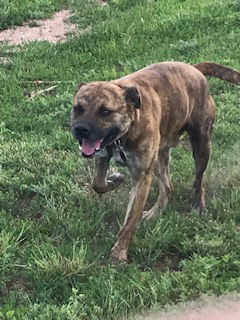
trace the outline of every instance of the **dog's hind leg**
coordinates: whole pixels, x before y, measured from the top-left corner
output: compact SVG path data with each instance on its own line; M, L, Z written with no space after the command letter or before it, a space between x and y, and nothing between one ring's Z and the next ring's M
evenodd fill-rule
M205 170L206 170L210 155L212 124L212 122L209 126L203 125L205 126L196 126L189 130L189 134L192 147L193 151L193 155L195 162L196 171L196 175L193 187L192 204L194 209L197 209L200 213L204 211L206 206L205 205L205 193L203 185L203 177Z
M158 180L158 184L159 194L156 202L153 207L149 210L143 212L142 217L143 220L147 220L155 216L157 213L165 208L168 202L168 198L170 193L172 189L171 181L170 180L169 167L170 149L168 148L164 148L166 149L160 150L158 160L156 166L156 170L155 170Z

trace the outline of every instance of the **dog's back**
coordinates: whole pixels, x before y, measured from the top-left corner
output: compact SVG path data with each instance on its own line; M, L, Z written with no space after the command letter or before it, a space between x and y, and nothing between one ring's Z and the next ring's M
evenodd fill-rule
M214 118L214 112L213 108L207 112L202 109L208 108L208 101L210 98L207 80L203 74L194 67L188 64L180 62L163 62L161 63L156 63L122 78L116 81L122 85L137 85L140 89L143 102L141 108L141 117L146 117L149 112L154 113L159 116L161 137L176 135L187 122L194 122L198 119L201 121L202 115L211 114Z

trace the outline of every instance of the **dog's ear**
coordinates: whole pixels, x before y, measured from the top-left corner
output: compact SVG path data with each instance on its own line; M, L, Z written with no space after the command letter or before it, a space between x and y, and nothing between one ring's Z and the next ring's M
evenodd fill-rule
M77 93L79 89L83 86L87 84L86 82L81 82L78 86L76 92Z
M140 107L142 103L141 95L139 91L136 87L127 87L124 92L125 100L126 98L127 103L134 105L135 108L140 109Z

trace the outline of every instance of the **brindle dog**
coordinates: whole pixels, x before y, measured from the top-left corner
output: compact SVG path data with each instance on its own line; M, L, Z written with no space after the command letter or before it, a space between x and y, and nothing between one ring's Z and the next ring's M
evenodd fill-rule
M196 175L193 187L193 207L201 212L205 210L205 198L203 184L203 175L206 169L210 154L210 142L215 113L215 103L209 92L208 84L204 75L214 76L240 85L240 72L224 66L209 62L194 65L194 66L179 62L165 62L152 65L119 79L111 81L100 81L88 83L81 83L76 94L72 111L72 130L80 145L82 155L89 158L96 155L97 170L93 183L93 187L96 192L102 193L116 189L123 182L123 176L118 174L108 177L106 175L111 156L115 156L117 161L128 166L131 172L133 184L124 223L118 235L118 239L112 249L111 258L116 262L127 261L129 244L139 218L148 219L152 217L159 211L165 209L172 186L169 175L169 157L170 149L176 146L182 133L186 131L189 135L196 167ZM152 180L152 173L155 168L158 179L159 195L155 204L149 211L143 211L148 195Z

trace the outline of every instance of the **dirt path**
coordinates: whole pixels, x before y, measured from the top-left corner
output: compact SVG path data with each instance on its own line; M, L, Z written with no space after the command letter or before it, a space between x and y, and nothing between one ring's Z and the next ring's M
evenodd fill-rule
M168 307L165 312L153 312L148 314L144 316L137 317L136 320L240 320L240 295L234 295L226 296L218 298L205 298L196 302L183 305L180 305L176 307Z
M0 41L6 41L12 45L17 45L21 44L25 42L38 41L47 41L53 43L59 42L63 42L67 40L67 35L68 33L76 31L76 25L72 24L67 20L72 16L69 10L61 10L53 15L52 19L38 20L34 20L24 24L22 26L10 28L0 32Z

